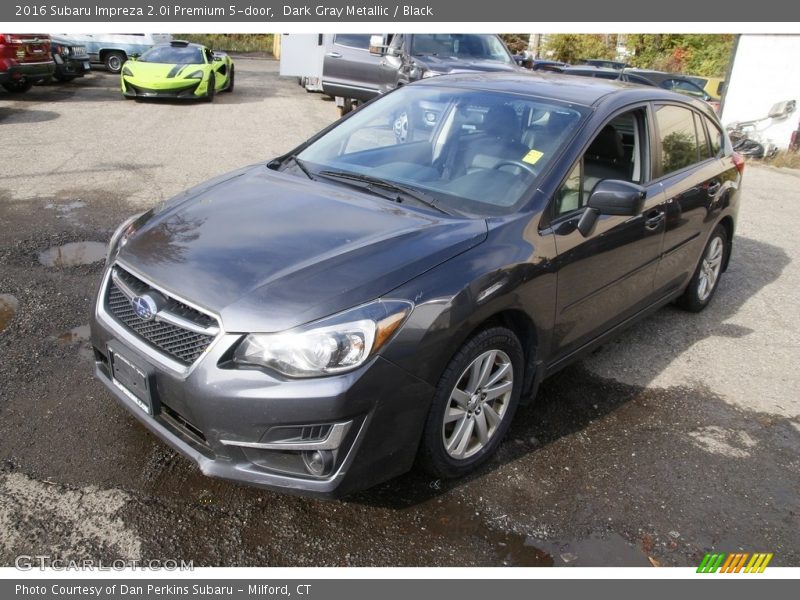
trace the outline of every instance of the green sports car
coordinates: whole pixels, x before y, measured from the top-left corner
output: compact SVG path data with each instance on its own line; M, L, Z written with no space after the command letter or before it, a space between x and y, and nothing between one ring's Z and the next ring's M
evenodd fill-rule
M205 46L184 41L175 40L167 44L156 45L137 58L132 58L125 62L121 72L121 88L125 98L158 98L203 99L212 102L216 92L233 92L235 73L233 61L227 54L213 51Z

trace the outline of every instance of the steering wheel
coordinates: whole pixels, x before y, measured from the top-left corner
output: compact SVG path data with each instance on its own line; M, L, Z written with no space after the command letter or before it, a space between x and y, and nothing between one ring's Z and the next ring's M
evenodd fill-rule
M509 166L522 169L526 171L531 175L535 177L538 173L533 165L520 160L513 160L505 159L507 160L502 160L495 165L494 165L493 169L498 170L505 166Z

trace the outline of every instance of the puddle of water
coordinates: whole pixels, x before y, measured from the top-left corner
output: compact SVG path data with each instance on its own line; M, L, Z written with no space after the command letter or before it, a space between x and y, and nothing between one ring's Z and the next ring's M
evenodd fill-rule
M60 246L48 248L39 254L39 262L43 265L49 267L70 267L88 264L105 260L107 248L105 244L98 242L72 242Z
M530 538L526 542L537 545L542 551L550 553L554 558L554 566L574 566L589 567L606 566L651 567L652 564L647 556L636 546L628 542L618 534L610 532L602 534L592 534L586 538L564 542L541 540Z
M0 332L6 329L6 328L16 313L18 308L18 300L13 295L7 294L0 294Z
M467 538L473 537L489 544L500 563L505 566L535 567L570 566L653 566L645 553L616 533L592 534L580 540L556 541L528 536L487 525L485 518L468 509L461 501L454 498L441 497L426 504L424 527L429 532L454 539L461 543ZM502 526L502 522L498 522L498 527Z
M89 325L81 325L65 332L57 336L57 340L65 344L73 344L79 342L87 341L89 339L90 333Z

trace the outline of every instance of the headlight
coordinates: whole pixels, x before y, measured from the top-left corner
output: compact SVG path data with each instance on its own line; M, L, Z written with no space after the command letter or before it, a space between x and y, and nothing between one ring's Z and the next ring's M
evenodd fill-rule
M133 72L127 67L123 67L122 73L124 77L125 76L133 77Z
M425 70L422 75L422 79L438 76L442 74L438 72L429 70Z
M260 366L272 369L288 377L303 378L316 377L346 372L361 366L371 356L393 335L406 319L412 310L411 302L395 300L383 300L373 302L289 331L269 334L249 334L235 351L234 359L237 363Z
M190 78L201 79L203 78L204 74L201 70L198 70L186 76L186 78Z
M113 234L109 243L106 260L106 264L110 264L115 258L127 241L130 235L135 231L134 224L144 213L140 213L132 216L122 223Z

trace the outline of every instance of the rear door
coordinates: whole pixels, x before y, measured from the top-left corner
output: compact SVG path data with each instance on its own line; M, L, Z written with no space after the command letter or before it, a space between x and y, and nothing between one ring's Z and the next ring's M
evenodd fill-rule
M595 137L580 160L575 164L553 200L553 230L557 251L557 299L552 349L555 362L567 357L609 329L655 302L654 282L660 256L664 230L664 195L660 183L652 181L649 106L643 105L618 114L596 131ZM576 227L595 185L602 179L626 180L641 185L647 192L640 214L633 216L600 216L588 237L581 234Z
M383 58L369 53L369 41L372 34L335 34L329 46L326 50L323 65L323 89L326 94L350 98L363 101L367 101L379 94L380 74L380 62Z
M705 236L710 233L710 222L715 221L729 186L727 182L735 179L735 173L723 164L724 147L722 130L712 120L687 106L676 104L660 104L655 106L656 148L655 173L664 188L666 199L666 226L662 259L656 279L656 288L665 292L677 289L686 283L692 275L706 242Z

